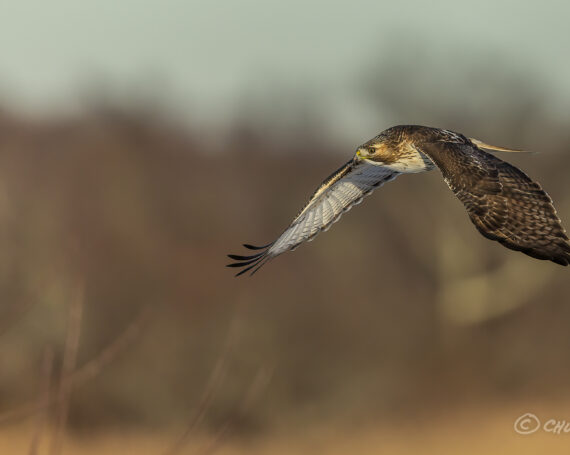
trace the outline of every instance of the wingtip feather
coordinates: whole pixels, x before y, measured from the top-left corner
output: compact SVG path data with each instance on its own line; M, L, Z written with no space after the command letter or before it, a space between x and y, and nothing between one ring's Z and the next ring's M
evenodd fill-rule
M239 267L243 267L245 268L234 275L238 277L253 269L252 275L259 270L263 264L267 262L268 256L267 258L268 249L275 243L273 242L263 246L257 246L249 244L244 244L243 246L251 250L263 250L256 254L245 256L246 255L228 254L226 256L235 261L226 265L226 267L234 268Z
M271 243L268 244L263 246L257 246L249 244L243 244L244 247L248 249L255 250L259 250L267 248L271 246L273 244Z
M528 153L533 154L538 152L516 149L508 148L504 147L491 145L477 139L473 138L469 138L470 141L478 147L482 149L493 151L513 153Z
M244 260L248 260L256 258L261 256L265 253L263 252L260 253L248 256L239 255L233 254L228 254L227 257L234 260L240 261Z

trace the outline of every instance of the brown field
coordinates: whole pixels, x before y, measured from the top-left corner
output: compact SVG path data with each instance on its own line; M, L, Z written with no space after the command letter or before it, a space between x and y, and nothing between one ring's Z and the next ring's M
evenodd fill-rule
M198 454L215 453L222 455L269 454L279 455L320 453L333 455L348 454L371 454L386 453L401 455L421 453L443 455L460 453L468 455L486 453L531 455L538 453L567 454L570 446L570 433L554 434L540 430L531 435L519 435L513 431L513 421L528 408L542 416L559 419L568 418L569 402L553 404L536 403L522 409L520 405L508 405L500 407L482 406L413 418L397 422L385 421L360 425L329 425L322 427L317 424L305 429L276 430L269 434L254 438L238 438L228 435L195 434L178 453ZM93 438L77 436L68 436L64 445L65 453L81 455L102 454L122 454L153 455L167 453L172 444L180 435L177 431L140 433L136 431L112 431ZM33 428L18 427L4 431L0 440L0 452L8 454L28 453ZM46 440L40 450L49 448Z

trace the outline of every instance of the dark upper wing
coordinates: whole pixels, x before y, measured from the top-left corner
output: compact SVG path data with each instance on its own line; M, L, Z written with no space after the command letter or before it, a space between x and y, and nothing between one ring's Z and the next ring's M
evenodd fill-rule
M570 244L550 198L540 186L517 168L480 149L471 142L461 143L435 142L421 145L421 150L433 160L440 169L447 184L466 208L473 223L485 237L499 242L508 248L522 252L535 258L549 260L562 265L570 265Z
M246 248L261 251L251 256L227 255L238 262L227 265L231 267L247 267L236 275L240 275L250 270L254 273L270 259L284 252L295 249L301 243L312 240L318 233L329 228L345 212L355 205L361 202L362 198L384 183L394 179L399 173L382 166L351 160L327 178L312 195L309 201L289 226L278 239L270 244L260 247L244 244Z

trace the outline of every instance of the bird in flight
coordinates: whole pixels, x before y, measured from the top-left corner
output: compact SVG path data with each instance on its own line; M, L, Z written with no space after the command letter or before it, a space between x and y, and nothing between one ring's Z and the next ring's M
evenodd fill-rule
M482 235L513 250L520 251L534 258L551 261L564 266L570 265L570 243L550 198L541 186L516 167L485 151L519 152L520 151L486 144L482 142L448 130L414 125L403 125L390 128L358 147L352 159L324 180L286 230L272 243L263 246L243 245L248 249L257 251L252 255L227 255L235 261L227 267L243 267L235 276L251 271L252 275L271 259L287 251L293 250L303 242L310 241L321 231L325 231L347 211L377 188L403 174L429 171L437 167L451 190L464 205L473 224Z

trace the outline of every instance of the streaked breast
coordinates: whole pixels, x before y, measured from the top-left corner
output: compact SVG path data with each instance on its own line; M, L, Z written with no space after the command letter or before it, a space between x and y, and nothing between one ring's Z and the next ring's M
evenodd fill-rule
M409 142L405 142L400 146L398 151L395 152L396 158L392 163L385 166L395 171L403 173L418 173L432 170L435 166L432 160L426 155L420 152Z

